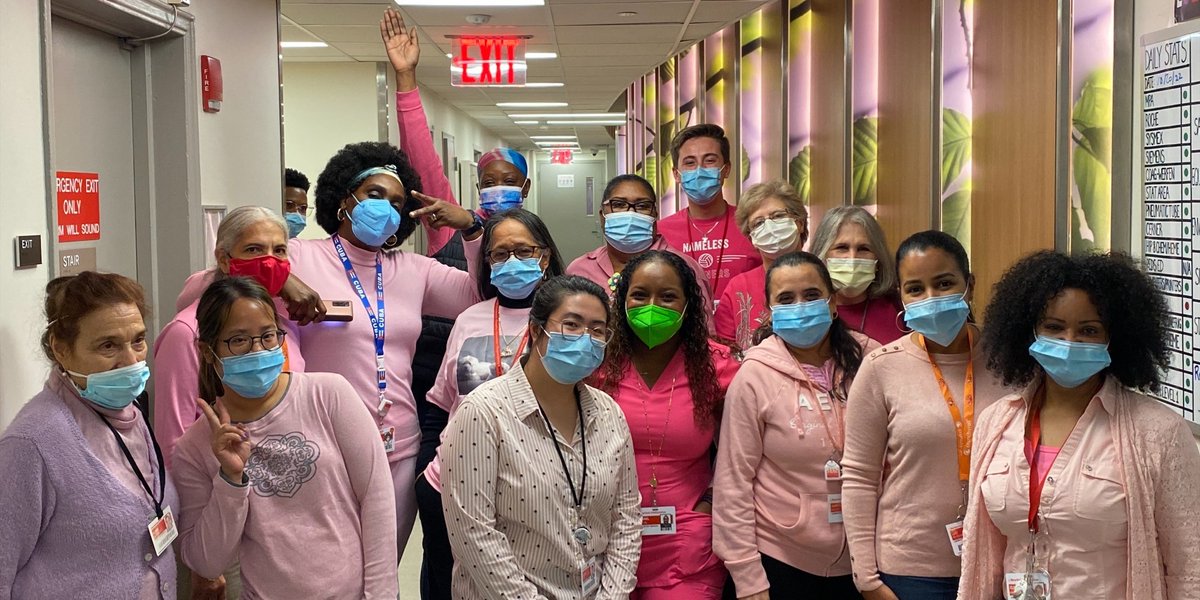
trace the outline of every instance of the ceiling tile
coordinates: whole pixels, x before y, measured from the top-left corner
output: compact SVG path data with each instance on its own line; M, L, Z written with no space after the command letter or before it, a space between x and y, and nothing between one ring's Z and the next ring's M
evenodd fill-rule
M409 21L423 27L450 27L473 28L478 26L469 24L466 20L468 14L488 14L491 18L484 27L503 26L520 26L539 25L544 26L547 22L547 7L489 7L485 6L467 7L422 7L407 6L399 8Z
M612 25L586 25L560 26L555 28L559 40L569 40L573 43L580 44L609 44L642 43L646 40L669 40L673 42L678 36L680 31L680 25L673 24L659 25Z
M692 20L693 23L712 23L713 27L709 33L717 30L724 26L741 18L760 8L766 3L761 0L706 0L701 2Z
M556 26L589 25L600 23L619 23L624 25L643 24L682 24L687 17L693 3L689 1L657 1L653 2L602 2L551 7L554 22ZM622 12L634 12L638 14L628 17L617 16Z
M650 66L658 64L662 62L672 47L672 43L632 43L618 44L596 43L582 44L570 39L560 39L559 48L561 57L576 56L595 56L599 55L616 56L639 56L643 58L648 70Z

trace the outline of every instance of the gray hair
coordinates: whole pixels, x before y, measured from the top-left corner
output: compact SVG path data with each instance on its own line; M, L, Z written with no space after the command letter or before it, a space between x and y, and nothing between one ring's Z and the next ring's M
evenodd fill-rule
M279 214L272 210L259 206L243 206L234 209L226 214L218 226L214 252L231 254L238 240L246 230L262 221L268 221L278 227L286 239L288 234L286 222Z
M808 222L808 212L801 198L793 186L780 179L776 179L753 185L744 192L735 211L735 219L738 227L744 235L749 236L749 222L750 214L757 210L764 201L770 198L777 198L785 205L786 209L802 221Z
M810 245L811 251L823 260L833 245L842 226L848 223L854 223L862 227L866 233L871 247L877 259L877 272L876 279L867 289L868 296L874 298L893 292L899 287L895 259L888 246L885 235L875 218L860 206L840 206L827 211L816 230Z

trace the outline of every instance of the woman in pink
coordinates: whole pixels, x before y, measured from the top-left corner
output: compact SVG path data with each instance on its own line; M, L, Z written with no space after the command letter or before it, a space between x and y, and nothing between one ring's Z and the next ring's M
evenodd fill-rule
M201 576L214 578L239 559L245 595L258 598L395 598L397 593L394 494L387 458L375 437L374 421L346 380L337 374L283 372L282 344L284 337L272 299L263 288L247 278L229 278L213 283L203 295L197 312L201 361L199 405L206 417L194 423L179 441L173 475L181 497L180 544L183 561Z
M846 206L832 209L826 213L813 235L811 248L813 253L825 260L837 291L835 298L839 316L852 330L864 333L884 346L898 339L906 332L899 325L897 315L901 308L897 296L896 268L884 234L875 218L862 207Z
M177 439L203 414L197 406L199 357L195 341L197 337L196 312L199 298L181 310L162 330L154 343L155 376L154 381L154 427L169 468ZM215 279L231 276L251 276L275 297L290 273L287 224L276 212L262 207L249 206L234 209L223 218L218 228L214 254L217 266ZM293 343L284 345L285 359L284 369L299 372L304 371L304 359Z
M976 327L969 323L971 290L974 281L965 250L954 238L938 230L913 234L900 245L897 255L905 322L914 332L866 356L851 388L847 405L843 492L845 525L855 584L867 600L953 600L958 587L962 531L968 485L974 415L1005 394L998 381L985 371Z
M403 153L394 147L377 141L347 145L330 160L318 180L315 198L317 223L332 236L328 239L290 239L288 251L293 275L312 288L323 300L346 303L354 313L351 322L325 322L288 331L297 338L309 371L334 372L345 376L376 420L376 434L388 456L395 485L397 537L401 553L416 518L416 503L413 488L420 433L411 385L412 360L423 314L452 318L481 299L476 276L482 222L477 214L421 193L421 181ZM396 248L415 230L418 220L462 230L470 273L461 271L424 256L400 251ZM433 191L440 194L447 190L434 186Z
M695 274L707 303L710 296L704 270L693 260L669 245L657 230L659 210L657 197L651 184L640 176L627 174L614 177L605 188L599 217L606 244L576 259L569 264L565 273L588 278L614 295L622 272L633 258L649 250L667 251L681 256L687 265Z
M782 180L773 180L750 187L743 195L736 209L735 217L738 228L750 240L761 255L763 264L733 277L725 288L714 312L714 331L718 338L731 344L736 351L743 351L754 345L754 333L769 320L769 308L764 295L766 274L777 257L802 249L807 240L808 211L793 186Z
M771 310L766 337L749 351L727 394L716 463L713 546L733 578L738 598L757 600L795 598L798 589L816 598L833 600L861 598L850 577L850 559L842 523L841 496L841 465L845 435L843 427L844 407L850 385L865 355L880 345L864 335L849 330L835 315L833 284L820 258L802 251L778 257L767 272L766 292Z
M482 384L503 374L528 351L527 325L534 295L544 280L562 275L564 269L556 246L542 219L524 209L511 209L494 215L485 226L482 243L485 249L480 266L484 300L467 309L458 316L447 342L446 351L435 384L426 397L429 401L452 416L465 396ZM416 491L422 529L422 543L425 556L422 565L422 597L426 600L451 598L452 570L454 563L442 510L441 457L435 457L417 478Z
M1185 421L1164 404L1135 390L1154 390L1174 377L1169 359L1169 308L1151 280L1124 254L1069 256L1044 250L1019 261L997 285L986 315L988 325L983 340L989 352L988 367L1009 386L1025 386L980 414L976 437L960 599L1037 598L1024 593L1041 589L1044 597L1113 600L1129 598L1167 600L1200 598L1200 503L1200 453Z
M712 475L711 452L719 420L723 395L737 368L727 349L708 340L706 304L698 304L701 285L682 258L674 253L650 250L632 259L626 266L613 299L612 338L607 348L605 363L597 372L598 387L611 394L621 408L632 434L642 505L642 551L637 573L637 586L630 597L635 600L719 599L727 573L712 549Z

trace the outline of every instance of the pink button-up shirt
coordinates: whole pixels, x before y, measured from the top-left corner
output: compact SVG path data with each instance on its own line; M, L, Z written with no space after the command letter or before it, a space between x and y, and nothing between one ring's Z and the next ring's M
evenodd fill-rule
M1128 525L1125 481L1114 440L1110 433L1113 399L1096 396L1091 402L1060 450L1046 477L1040 503L1045 542L1037 545L1046 549L1043 566L1050 573L1053 596L1062 598L1125 599L1128 557ZM1027 407L1023 407L1005 429L995 455L984 467L980 491L989 516L1007 540L1003 563L1005 573L1023 573L1026 569L1026 548L1029 537L1027 522L1030 504L1029 484L1031 467L1025 452L1025 428Z

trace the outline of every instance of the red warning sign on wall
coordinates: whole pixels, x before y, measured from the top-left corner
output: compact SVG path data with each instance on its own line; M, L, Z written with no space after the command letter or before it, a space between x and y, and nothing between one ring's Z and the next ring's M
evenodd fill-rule
M56 184L57 194L57 206L58 242L64 242L100 240L100 206L99 177L98 173L58 171Z

